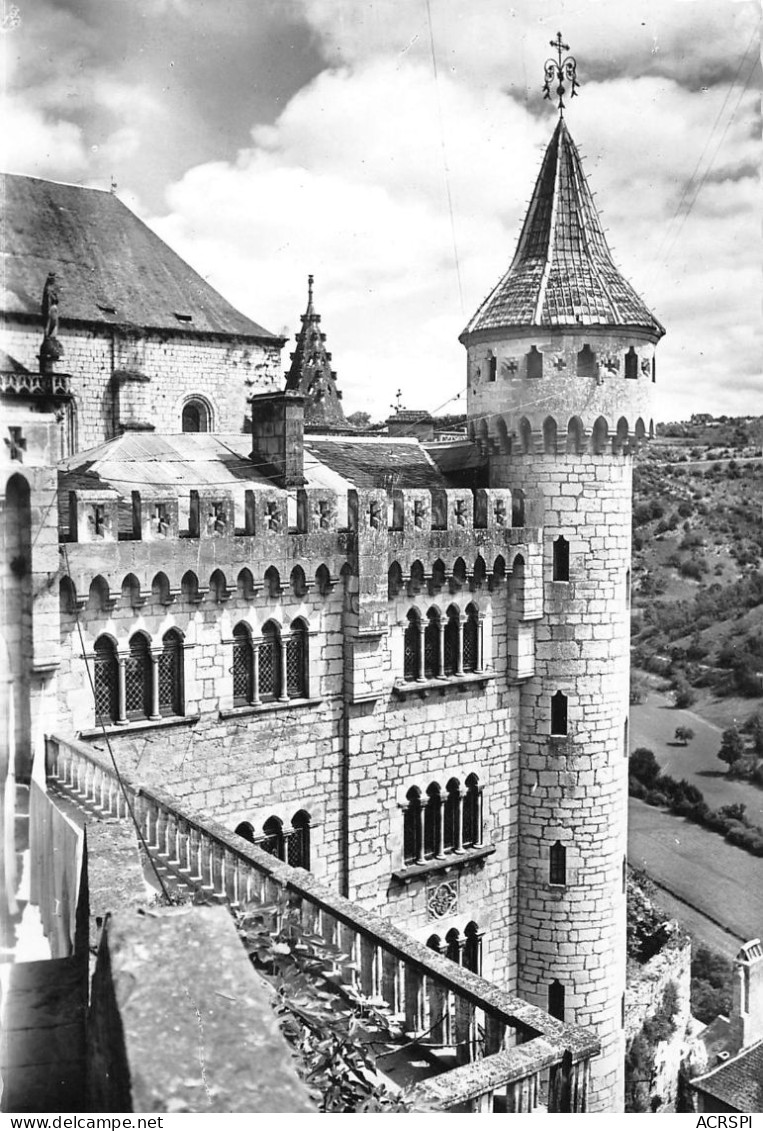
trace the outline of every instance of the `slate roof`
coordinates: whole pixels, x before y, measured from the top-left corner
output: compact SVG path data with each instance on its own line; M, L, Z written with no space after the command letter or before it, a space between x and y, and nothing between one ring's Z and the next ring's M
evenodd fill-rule
M415 439L392 439L371 437L350 439L343 437L334 438L306 436L304 441L305 453L305 474L310 480L308 456L325 466L352 486L359 488L443 488L449 485L426 451Z
M271 486L270 482L250 459L251 437L245 434L187 433L167 434L129 433L89 450L68 458L59 464L59 492L80 489L103 490L114 489L123 497L129 497L133 489L148 494L179 488L183 491L204 486L219 486L226 488L249 486Z
M720 1101L736 1112L763 1112L763 1039L701 1077L691 1081L692 1087Z
M331 367L331 354L325 347L326 334L320 330L321 317L315 310L313 294L313 275L308 276L308 301L306 311L301 317L301 329L296 338L296 349L291 355L291 366L287 375L286 390L301 393L305 397L304 418L306 427L348 427L336 385L336 374Z
M236 310L192 269L112 193L12 174L0 174L0 311L40 317L41 298L48 272L56 273L60 297L60 324L64 330L69 323L134 325L145 329L181 331L185 334L215 333L279 342L283 341Z
M613 263L579 154L564 121L561 117L545 154L511 266L468 324L464 334L490 329L529 326L625 325L643 327L661 337L665 330Z

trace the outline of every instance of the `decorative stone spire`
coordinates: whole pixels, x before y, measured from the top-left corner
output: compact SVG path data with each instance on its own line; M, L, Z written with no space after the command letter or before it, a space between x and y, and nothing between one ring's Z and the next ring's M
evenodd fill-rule
M639 326L661 336L665 330L615 266L580 158L562 114L546 151L511 267L474 315L465 332L524 326Z
M313 292L314 276L308 275L308 299L306 311L301 317L302 327L296 338L296 349L291 355L291 366L287 376L286 390L303 394L305 399L304 424L309 427L347 427L341 403L341 395L336 386L336 374L331 368L331 354L325 347L326 335L320 329L321 316L315 312Z

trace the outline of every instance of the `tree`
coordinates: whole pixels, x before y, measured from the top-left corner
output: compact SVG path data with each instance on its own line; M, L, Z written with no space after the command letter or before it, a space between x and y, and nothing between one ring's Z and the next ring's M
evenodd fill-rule
M360 429L366 429L370 427L371 423L371 416L368 412L360 411L356 411L346 417L346 419L348 424Z
M727 763L730 767L744 755L745 751L745 743L743 738L736 726L732 726L723 732L722 737L721 747L717 755L719 759Z
M686 746L695 736L695 732L690 727L680 726L675 729L675 739L683 745Z
M649 788L653 785L660 774L660 767L653 752L647 748L639 748L633 751L629 758L629 774Z
M696 701L696 695L693 689L685 678L679 675L674 679L674 700L676 708L683 709L691 706Z

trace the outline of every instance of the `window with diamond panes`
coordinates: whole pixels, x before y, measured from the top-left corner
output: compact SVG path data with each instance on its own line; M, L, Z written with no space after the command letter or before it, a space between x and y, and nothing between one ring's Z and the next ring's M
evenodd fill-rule
M463 799L462 822L462 843L465 848L474 847L480 844L482 840L481 815L481 795L479 779L476 774L470 774L466 780L466 792Z
M158 659L159 712L163 715L179 715L183 714L182 693L182 640L177 630L170 630L163 636L163 647Z
M151 686L152 680L150 646L147 637L140 632L132 637L129 643L129 653L125 661L125 712L128 719L147 718L151 713Z
M96 641L94 648L95 655L93 677L95 696L96 717L99 723L117 722L118 716L118 662L115 643L107 637L103 636Z
M463 627L463 653L462 668L464 672L473 672L477 670L478 660L478 644L479 626L476 611L472 605L467 611L467 619Z
M435 678L439 673L440 632L439 617L435 610L430 610L427 615L424 637L424 676L428 679Z
M408 623L405 630L404 641L404 678L408 681L413 681L419 679L420 655L420 638L419 619L416 612L412 611L408 613Z
M235 626L233 633L232 671L233 685L233 703L237 706L245 705L250 703L253 695L253 651L250 633L247 626L241 623Z
M293 867L299 867L310 870L310 818L308 813L303 810L293 816L287 842L287 863Z
M258 651L259 655L258 664L260 698L264 701L274 700L280 697L280 643L277 628L270 622L263 627L262 638Z
M287 694L289 698L305 698L307 694L306 683L306 661L307 657L306 642L306 631L304 625L300 622L293 622L291 633L286 641Z
M439 785L432 783L427 790L427 798L424 816L424 859L431 859L437 855L440 845L442 815L441 794Z
M421 822L420 818L422 801L420 790L416 787L412 787L407 793L406 798L408 803L404 813L404 864L413 865L420 861L421 853Z
M458 664L459 630L459 615L457 610L449 610L444 636L444 650L443 665L444 675L453 676L457 670Z

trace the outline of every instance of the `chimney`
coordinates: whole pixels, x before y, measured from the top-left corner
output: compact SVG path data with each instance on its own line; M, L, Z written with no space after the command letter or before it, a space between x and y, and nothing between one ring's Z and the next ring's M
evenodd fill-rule
M258 469L282 489L292 489L305 485L303 448L304 428L304 395L287 391L255 395L250 400L252 411L252 460L258 465Z
M730 1023L739 1040L738 1051L747 1047L763 1038L763 948L760 939L754 939L743 945L738 953L735 962L736 969Z

